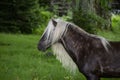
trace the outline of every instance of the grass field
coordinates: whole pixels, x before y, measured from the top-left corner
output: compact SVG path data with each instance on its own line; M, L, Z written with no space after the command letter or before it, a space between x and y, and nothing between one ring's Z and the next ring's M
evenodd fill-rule
M54 56L48 56L44 54L46 53L50 51L45 52L45 53L41 52L38 51L36 47L39 40L40 36L32 35L21 35L5 34L1 33L0 36L0 80L73 80L77 79L76 80L80 78L79 76L74 75L74 79L73 77L70 73L63 68L62 67L60 63L56 60Z
M51 50L49 50L45 52L41 52L37 50L37 44L39 40L40 36L38 35L30 35L12 34L8 34L0 33L0 80L85 80L84 76L78 72L76 72L76 74L69 73L69 71L65 70L57 60L56 60L54 56L46 55L47 52L51 52ZM104 36L102 32L99 32L99 34L106 37L111 40L119 40L120 42L120 35L111 33L108 34L104 32L105 35ZM104 80L120 80L120 79L101 79ZM115 37L112 37L113 36Z

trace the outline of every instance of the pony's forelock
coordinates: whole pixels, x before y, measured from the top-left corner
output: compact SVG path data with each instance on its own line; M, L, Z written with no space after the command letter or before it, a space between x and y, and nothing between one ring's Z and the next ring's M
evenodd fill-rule
M46 35L47 39L48 39L51 34L49 33L53 32L54 28L54 26L52 20L50 20L48 25L46 29L47 33L47 37Z
M54 28L54 26L52 22L52 21L51 19L48 23L48 24L44 32L41 37L43 37L43 36L46 32L46 35L47 41L49 37L51 32Z
M44 32L42 36L46 33L47 40L51 37L52 37L52 44L53 44L57 41L64 35L67 30L67 24L69 23L59 19L54 19L57 23L57 24L55 27L53 24L52 19L51 19L48 24L47 27ZM51 35L51 33L53 33L52 36Z
M60 39L61 39L62 36L66 33L68 26L67 25L68 23L64 21L60 20L57 20L57 24L54 31L53 36L52 43L54 43Z

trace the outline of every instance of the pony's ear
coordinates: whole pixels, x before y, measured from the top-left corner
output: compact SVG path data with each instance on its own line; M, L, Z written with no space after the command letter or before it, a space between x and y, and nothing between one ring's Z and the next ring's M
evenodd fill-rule
M56 27L57 23L53 18L52 21L52 22L55 27Z

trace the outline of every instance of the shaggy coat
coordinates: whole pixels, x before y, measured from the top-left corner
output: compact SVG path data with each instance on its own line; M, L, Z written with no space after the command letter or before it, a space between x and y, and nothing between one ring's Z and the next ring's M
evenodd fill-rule
M102 37L96 35L90 34L86 32L77 26L71 23L60 20L59 19L55 20L51 19L49 23L39 42L38 47L39 50L45 50L51 46L52 46L53 51L57 58L63 65L66 68L73 72L74 71L78 68L80 72L84 74L87 79L88 80L100 80L100 77L120 77L120 42L116 42L108 41Z

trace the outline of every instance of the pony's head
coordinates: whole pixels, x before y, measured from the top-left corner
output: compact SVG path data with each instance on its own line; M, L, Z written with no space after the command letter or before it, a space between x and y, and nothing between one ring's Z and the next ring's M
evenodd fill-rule
M55 43L57 43L61 38L64 34L66 30L67 22L65 22L59 19L51 19L49 22L47 27L42 35L38 45L38 49L44 51L48 48Z

